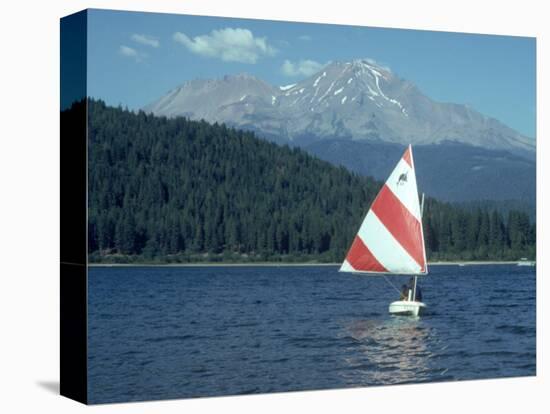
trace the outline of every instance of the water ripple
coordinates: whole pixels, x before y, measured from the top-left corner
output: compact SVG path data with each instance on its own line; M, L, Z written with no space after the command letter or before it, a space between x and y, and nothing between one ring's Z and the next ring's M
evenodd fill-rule
M395 292L381 279L338 274L337 267L92 268L89 273L89 387L91 403L289 391L532 375L536 374L535 313L535 269L510 266L433 266L430 275L421 281L428 312L421 318L393 317L387 314L387 305L395 299ZM394 284L406 283L407 279L397 277Z

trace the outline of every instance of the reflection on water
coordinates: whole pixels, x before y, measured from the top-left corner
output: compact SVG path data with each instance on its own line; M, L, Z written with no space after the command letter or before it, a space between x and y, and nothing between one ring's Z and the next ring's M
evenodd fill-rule
M347 369L340 371L347 384L359 386L369 384L391 384L413 382L421 382L425 380L432 380L435 372L443 374L447 371L437 367L433 360L438 351L443 351L435 328L431 327L424 323L423 319L410 317L391 317L387 319L374 319L356 320L343 325L342 336L353 339L352 345L347 348L344 358L344 365Z

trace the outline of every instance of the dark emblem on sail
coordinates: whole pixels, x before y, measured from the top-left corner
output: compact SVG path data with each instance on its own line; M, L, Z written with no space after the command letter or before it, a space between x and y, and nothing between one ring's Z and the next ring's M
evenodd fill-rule
M408 172L404 173L402 173L399 177L397 183L398 187L400 185L404 185L407 181L407 174Z

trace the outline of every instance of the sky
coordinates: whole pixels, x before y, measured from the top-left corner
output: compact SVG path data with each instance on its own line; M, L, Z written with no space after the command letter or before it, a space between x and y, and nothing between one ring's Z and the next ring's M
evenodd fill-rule
M154 101L188 80L199 78L220 78L227 74L248 73L275 85L291 84L314 74L330 61L346 61L359 58L369 58L390 69L395 74L416 84L423 93L437 101L465 104L484 114L497 119L528 137L536 137L536 38L364 27L166 14L96 10L90 10L88 21L88 95L105 101L109 104L138 109Z

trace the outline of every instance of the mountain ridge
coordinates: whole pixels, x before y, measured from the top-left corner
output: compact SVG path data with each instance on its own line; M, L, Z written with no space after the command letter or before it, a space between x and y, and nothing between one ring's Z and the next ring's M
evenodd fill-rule
M428 195L448 202L467 202L485 200L504 201L515 200L534 205L536 193L535 178L535 162L502 150L493 150L450 142L443 142L438 144L418 145L414 147L415 161L419 189ZM353 141L333 139L329 140L312 142L303 146L306 151L322 159L337 165L342 165L354 172L383 180L391 171L392 165L405 149L403 145L390 143Z
M227 75L220 79L198 79L186 82L159 99L143 108L147 112L168 117L185 116L191 119L203 119L210 122L222 122L235 127L254 130L259 135L278 142L300 145L304 137L312 137L316 140L342 138L360 141L378 141L402 144L422 145L453 141L489 149L507 150L517 155L534 158L535 142L495 119L482 114L466 105L435 101L423 94L413 82L399 77L389 70L367 59L356 59L348 62L332 62L315 74L298 82L292 86L280 87L274 86L250 74Z
M349 62L332 62L317 73L294 84L282 86L274 86L250 74L227 75L219 79L198 79L187 81L145 108L144 112L171 117L184 116L192 120L204 120L254 132L257 136L280 144L300 147L321 158L364 175L382 179L387 167L404 147L411 143L420 157L419 180L426 184L425 191L432 196L448 201L500 200L515 199L533 203L535 199L536 155L535 141L518 133L498 120L486 116L465 105L437 102L424 95L415 84L368 60L357 59Z

